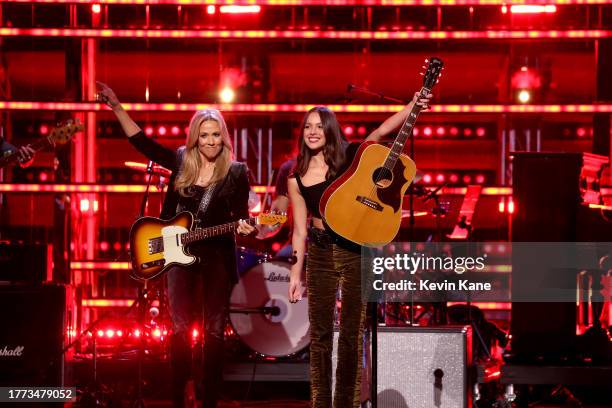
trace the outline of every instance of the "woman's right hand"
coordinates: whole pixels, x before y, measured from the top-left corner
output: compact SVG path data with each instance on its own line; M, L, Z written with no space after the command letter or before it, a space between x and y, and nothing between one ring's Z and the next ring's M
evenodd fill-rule
M296 303L302 299L303 288L301 279L300 278L294 279L295 278L290 278L289 287L289 301L292 303Z
M111 88L106 84L96 80L97 87L98 85L99 90L96 95L96 100L103 102L108 105L112 109L113 109L120 105L119 99Z

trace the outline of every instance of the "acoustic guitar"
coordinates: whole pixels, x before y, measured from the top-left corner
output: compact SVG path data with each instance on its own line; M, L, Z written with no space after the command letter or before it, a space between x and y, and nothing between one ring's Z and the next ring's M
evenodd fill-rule
M338 235L359 245L368 246L377 246L387 244L396 236L401 224L402 202L405 193L416 174L416 164L402 152L422 107L415 104L408 115L391 148L374 142L365 142L359 147L350 167L326 189L321 199L319 209L327 225ZM420 95L426 96L436 84L444 63L435 57L428 60Z
M166 221L155 217L141 217L133 225L130 232L130 246L132 266L132 277L139 280L147 280L157 277L167 270L171 265L179 265L186 266L195 263L198 259L186 251L186 246L190 243L233 232L239 226L237 221L211 227L193 229L194 216L189 212L181 212L171 219ZM285 223L287 218L285 214L262 213L258 216L244 220L251 225L276 225Z

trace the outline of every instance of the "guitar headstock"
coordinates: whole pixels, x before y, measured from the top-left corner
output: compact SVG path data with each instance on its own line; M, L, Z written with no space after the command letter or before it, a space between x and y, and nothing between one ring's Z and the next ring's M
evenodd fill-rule
M428 65L422 67L426 70L421 74L424 76L423 81L423 87L431 90L436 83L437 83L444 65L442 60L436 57L432 57L424 61Z
M277 225L284 224L287 220L287 214L267 213L260 213L257 218L257 224L264 225Z
M51 130L49 137L55 144L64 144L70 141L75 133L84 130L83 124L78 121L69 120L64 124L57 127Z

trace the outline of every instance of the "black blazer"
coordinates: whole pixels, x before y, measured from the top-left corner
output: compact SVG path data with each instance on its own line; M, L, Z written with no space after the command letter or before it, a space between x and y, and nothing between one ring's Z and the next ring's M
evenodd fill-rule
M228 174L216 188L205 214L200 220L200 226L205 227L218 225L248 217L248 200L250 188L248 178L248 169L244 163L233 162ZM163 219L170 219L177 214L181 197L175 189L174 182L182 161L183 146L176 151L167 148L146 137L142 131L136 135L129 138L130 143L149 159L171 170L172 174L170 179L168 191L165 198L160 216ZM235 241L233 233L192 244L188 247L189 252L200 257L200 264L205 266L209 262L218 262L221 255L234 284L238 279L236 264Z

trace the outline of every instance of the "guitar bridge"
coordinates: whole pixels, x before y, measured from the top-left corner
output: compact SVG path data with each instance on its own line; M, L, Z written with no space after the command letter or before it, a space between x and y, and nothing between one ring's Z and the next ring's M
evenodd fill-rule
M373 209L378 211L382 211L383 209L382 205L381 205L377 202L373 200L363 196L357 196L356 199L359 202Z
M164 259L160 259L155 261L143 263L140 265L141 269L147 269L153 267L155 267L164 266L165 262L165 260Z

